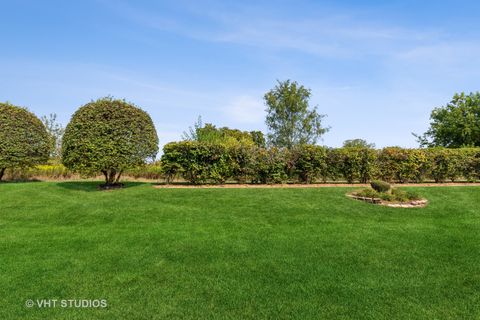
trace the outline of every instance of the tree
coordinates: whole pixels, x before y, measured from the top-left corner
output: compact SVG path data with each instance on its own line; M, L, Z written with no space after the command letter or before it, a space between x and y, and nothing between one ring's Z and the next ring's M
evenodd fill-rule
M42 122L46 128L51 140L51 148L50 157L56 159L60 158L61 154L61 144L63 135L65 130L61 124L57 120L57 115L54 113L47 116L42 116L41 119Z
M265 147L265 139L263 133L260 131L242 131L238 129L233 129L226 127L217 128L214 124L208 123L203 124L201 116L199 116L196 122L188 130L184 132L182 138L186 141L194 141L214 143L218 143L226 145L255 145L259 147Z
M326 116L317 113L317 107L310 108L309 101L312 91L294 81L287 80L278 82L275 88L266 93L264 98L267 109L266 124L269 129L268 140L271 145L278 147L285 147L290 148L296 145L309 144L315 144L318 139L330 129L322 127L322 119Z
M343 143L343 147L346 148L366 148L373 149L375 148L375 144L373 143L368 143L366 140L362 139L351 139L349 140L345 140Z
M434 109L431 113L430 118L431 120L429 129L422 135L414 134L422 147L432 147L439 146L451 148L468 147L480 147L480 92L467 94L463 93L454 95L452 100L445 106Z
M135 106L122 100L117 100L110 97L106 97L91 102L83 106L76 111L66 128L62 143L62 161L65 166L73 171L79 172L83 174L93 174L101 172L105 177L106 186L118 184L122 173L125 169L144 164L147 160L155 158L158 151L158 137L153 123L150 117L146 112Z
M6 103L0 103L0 180L1 180L7 168L13 168L17 167L24 168L47 162L50 148L50 143L49 136L43 124L35 115L24 108L19 107Z

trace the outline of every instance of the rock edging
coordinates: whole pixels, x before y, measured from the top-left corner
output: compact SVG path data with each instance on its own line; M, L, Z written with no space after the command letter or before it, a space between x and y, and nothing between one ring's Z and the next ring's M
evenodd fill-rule
M406 202L391 202L385 201L379 198L375 198L358 196L351 194L347 194L347 197L357 200L368 202L374 204L390 207L397 208L411 208L424 207L428 204L428 200L424 199L417 200L413 200Z

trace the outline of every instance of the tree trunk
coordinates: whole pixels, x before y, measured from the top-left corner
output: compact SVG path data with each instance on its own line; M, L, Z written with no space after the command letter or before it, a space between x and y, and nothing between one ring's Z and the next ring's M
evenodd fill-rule
M117 172L113 169L111 170L110 171L108 175L107 184L107 185L111 185L114 184L116 173Z
M3 176L6 169L7 168L0 168L0 181L1 181Z
M104 175L106 183L108 182L108 176L107 171L103 170L102 172Z
M122 169L118 174L115 180L115 184L119 183L120 178L123 172Z
M102 171L105 177L105 186L118 184L120 179L123 172L123 170L122 170L118 172L114 169L110 169L112 170L106 170Z

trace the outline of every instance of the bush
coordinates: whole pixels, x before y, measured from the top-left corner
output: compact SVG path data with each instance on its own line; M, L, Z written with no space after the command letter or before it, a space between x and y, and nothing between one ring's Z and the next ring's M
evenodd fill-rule
M384 201L393 202L406 202L415 200L419 200L421 199L420 195L415 192L411 191L407 191L395 188L391 189L391 193L384 192L380 192L370 188L366 188L352 193L357 196L369 198L378 198Z
M375 167L375 163L377 156L376 151L369 148L364 148L357 147L353 148L343 148L339 149L341 162L340 165L340 171L349 184L358 181L362 183L366 183L371 179L374 174Z
M463 176L463 177L473 181L472 176L471 167L469 166L470 160L474 158L475 150L470 148L457 149L433 148L428 150L430 162L431 162L430 169L430 176L437 182L444 182L447 180L454 181Z
M311 183L319 180L323 181L345 179L348 183L364 182L385 177L389 180L402 182L413 181L418 182L434 177L437 182L440 178L459 179L463 177L472 182L480 176L480 148L432 151L434 150L389 148L378 151L366 148L348 148L330 149L318 146L304 145L290 149L282 148L273 148L269 149L243 145L227 146L223 144L187 141L170 143L165 146L162 158L162 171L168 181L180 175L191 183L222 183L228 180L232 180L242 183L248 182L257 183L279 183L292 182ZM444 155L455 154L457 158Z
M232 179L239 183L245 183L250 180L251 180L255 173L254 165L255 159L255 155L258 148L246 145L236 145L228 148L230 162L231 168Z
M379 198L379 193L374 190L369 188L365 188L354 192L354 195L362 197L371 198Z
M154 159L158 151L158 138L152 120L146 112L122 100L115 100L111 98L103 98L86 104L76 111L66 128L62 144L62 163L71 170L86 175L93 175L99 173L103 173L107 185L117 183L125 170L142 165L149 159Z
M415 192L413 191L407 191L400 189L393 188L391 194L391 200L388 201L408 202L406 201L418 200L422 198Z
M292 168L292 164L289 151L285 148L274 148L266 149L260 148L256 150L253 164L254 174L252 181L254 183L262 183L266 184L279 183L283 183L288 182L290 169Z
M12 105L8 103L0 103L0 180L1 180L7 168L17 168L24 169L47 162L51 146L50 139L45 127L37 117L26 109Z
M181 142L173 142L165 145L163 154L161 160L162 171L167 177L168 182L173 177L180 175L186 180L194 184L209 183L213 182L218 183L224 183L232 174L232 164L230 160L230 155L227 151L227 147L223 144L213 143L204 143L193 141L185 141Z
M429 160L424 149L404 149L397 147L388 147L383 149L379 153L377 163L379 177L384 181L405 183L406 182L422 182L428 173L429 165Z
M294 169L294 173L302 183L311 183L320 178L325 181L328 175L327 162L327 151L324 147L309 145L303 145L292 149L291 155L291 159Z
M392 186L388 183L383 181L375 180L370 183L372 188L376 191L379 192L384 193L389 191L391 187Z

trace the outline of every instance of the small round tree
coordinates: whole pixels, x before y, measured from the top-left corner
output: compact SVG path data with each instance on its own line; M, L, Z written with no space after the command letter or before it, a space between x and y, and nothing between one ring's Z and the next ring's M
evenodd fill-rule
M102 172L105 177L106 186L115 185L119 183L120 176L125 169L143 164L149 159L154 159L158 151L158 137L153 123L150 117L146 112L123 100L117 100L109 97L90 102L76 111L66 128L62 144L62 161L65 166L73 171L89 175Z
M0 180L1 180L7 168L13 168L17 167L24 168L33 166L47 161L50 150L50 138L43 124L35 115L24 108L15 106L8 103L0 103Z

